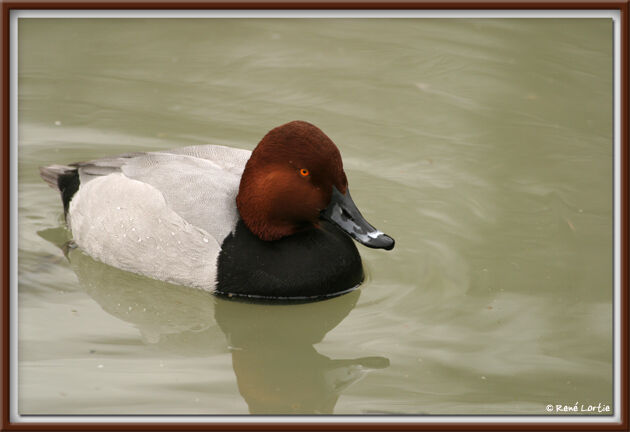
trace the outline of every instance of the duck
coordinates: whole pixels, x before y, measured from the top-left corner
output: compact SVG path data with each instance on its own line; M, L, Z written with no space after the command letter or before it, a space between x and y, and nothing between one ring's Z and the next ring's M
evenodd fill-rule
M333 141L318 127L305 121L292 121L270 130L252 151L216 145L189 146L172 150L128 153L89 161L40 167L40 175L47 184L60 192L66 222L74 246L92 258L109 266L169 283L200 289L224 296L258 299L323 299L347 293L360 286L365 277L362 262L354 241L370 248L392 250L395 243L393 238L375 228L364 218L351 197L340 151Z

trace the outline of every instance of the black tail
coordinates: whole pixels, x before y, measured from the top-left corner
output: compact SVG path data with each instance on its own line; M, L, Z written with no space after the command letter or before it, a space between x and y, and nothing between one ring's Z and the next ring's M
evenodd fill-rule
M67 214L70 202L80 185L80 181L77 166L52 165L47 167L40 167L40 175L45 182L51 187L60 191L64 209L64 214Z

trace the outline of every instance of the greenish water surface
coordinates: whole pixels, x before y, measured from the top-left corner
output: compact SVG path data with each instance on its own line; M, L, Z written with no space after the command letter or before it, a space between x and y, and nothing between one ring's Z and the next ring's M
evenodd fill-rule
M18 411L22 414L514 414L547 415L547 404L612 404L612 20L601 19L19 19L18 263L19 323ZM156 282L102 265L77 250L62 249L67 239L59 196L38 177L38 166L84 160L121 153L210 143L252 149L269 129L294 119L308 120L323 129L340 148L354 200L371 223L398 241L391 253L359 246L368 278L359 291L334 299L305 305L255 305L226 301L196 290Z

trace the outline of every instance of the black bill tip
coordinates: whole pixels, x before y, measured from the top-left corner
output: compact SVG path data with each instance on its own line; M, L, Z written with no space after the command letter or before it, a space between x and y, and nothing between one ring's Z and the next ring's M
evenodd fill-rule
M377 232L375 232L379 235L366 241L362 242L365 246L372 248L376 248L380 249L391 250L395 247L395 240L389 236L383 233L379 233L377 230Z

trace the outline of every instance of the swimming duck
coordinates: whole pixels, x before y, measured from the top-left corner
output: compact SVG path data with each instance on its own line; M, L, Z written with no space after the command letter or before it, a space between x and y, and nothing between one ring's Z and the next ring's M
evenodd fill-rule
M60 191L67 223L75 244L93 258L108 265L163 281L202 289L220 294L275 299L313 299L338 295L353 289L363 281L364 275L360 256L351 238L368 247L390 250L394 247L394 240L371 225L364 219L351 197L339 150L330 138L314 125L303 121L292 121L268 132L253 151L214 145L191 146L168 151L131 153L84 162L40 168L41 177L52 187Z

